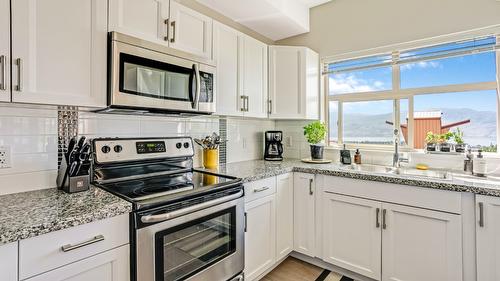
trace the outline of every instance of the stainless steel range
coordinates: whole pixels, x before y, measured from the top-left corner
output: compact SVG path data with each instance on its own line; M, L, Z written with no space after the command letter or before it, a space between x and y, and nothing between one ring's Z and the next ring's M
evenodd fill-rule
M241 179L199 171L193 168L193 143L190 137L174 138L125 139L113 138L93 139L94 162L93 169L93 180L94 184L132 203L134 211L131 215L131 280L143 281L206 280L220 281L233 280L243 280L244 258L244 211L243 188Z

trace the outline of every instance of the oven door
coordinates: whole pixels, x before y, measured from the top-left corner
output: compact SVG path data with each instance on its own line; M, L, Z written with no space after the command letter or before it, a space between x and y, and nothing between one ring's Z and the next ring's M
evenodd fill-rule
M172 219L157 223L138 230L136 244L137 281L212 280L229 280L242 272L244 268L244 198L240 198Z
M198 111L201 87L199 64L188 60L117 41L112 41L110 73L110 84L109 105L116 107L151 109L177 111Z

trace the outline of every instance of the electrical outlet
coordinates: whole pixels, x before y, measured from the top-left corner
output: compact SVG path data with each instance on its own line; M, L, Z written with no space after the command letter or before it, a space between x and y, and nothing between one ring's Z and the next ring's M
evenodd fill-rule
M0 146L0 168L10 168L11 166L11 151L9 146Z

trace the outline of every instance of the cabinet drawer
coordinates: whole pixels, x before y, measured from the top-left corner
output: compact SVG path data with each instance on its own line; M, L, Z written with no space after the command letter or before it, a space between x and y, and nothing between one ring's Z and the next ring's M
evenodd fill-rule
M19 270L20 280L63 266L88 257L129 243L129 216L126 214L119 216L82 225L54 232L20 241L19 248Z
M264 179L255 181L244 184L245 192L245 202L249 202L259 198L274 194L276 191L276 177L272 177Z

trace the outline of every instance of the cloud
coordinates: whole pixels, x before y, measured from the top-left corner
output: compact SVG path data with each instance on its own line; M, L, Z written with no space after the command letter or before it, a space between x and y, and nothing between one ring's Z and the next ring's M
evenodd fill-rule
M422 69L429 68L437 68L441 67L441 64L439 62L433 61L419 61L421 62L410 63L401 65L401 70L410 70L414 68L418 68Z
M373 91L384 90L385 86L384 82L377 80L373 81L359 78L352 74L337 74L329 77L329 88L331 94L348 93L359 92L368 92Z

